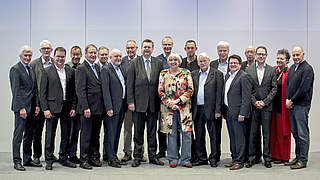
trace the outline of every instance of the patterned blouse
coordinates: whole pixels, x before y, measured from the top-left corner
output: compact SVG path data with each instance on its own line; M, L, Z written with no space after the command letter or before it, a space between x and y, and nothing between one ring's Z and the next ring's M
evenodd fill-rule
M180 97L180 101L178 105L180 113L182 127L182 131L185 132L192 131L192 125L191 102L191 97L193 93L193 83L190 71L181 67L181 72L175 75L171 74L170 69L163 70L160 74L159 81L158 92L162 101L161 104L161 123L160 131L166 133L171 133L172 131L173 110L168 105L168 100L176 100Z

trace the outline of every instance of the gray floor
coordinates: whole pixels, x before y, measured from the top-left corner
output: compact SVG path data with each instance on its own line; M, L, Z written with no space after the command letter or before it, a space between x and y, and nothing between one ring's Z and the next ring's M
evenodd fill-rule
M25 172L19 172L13 169L13 166L11 158L11 153L0 153L0 180L18 179L29 180L51 180L49 179L60 180L64 179L73 180L84 180L91 179L89 180L110 179L114 180L121 179L139 180L144 179L153 180L162 179L160 180L178 179L186 180L190 179L195 180L204 180L208 179L213 180L223 180L227 179L242 180L242 179L249 180L274 180L278 179L284 180L288 179L293 180L297 179L304 180L320 180L320 153L310 153L310 160L306 169L296 170L290 170L289 168L282 165L273 165L273 168L267 169L261 164L256 165L249 169L245 168L235 171L230 171L222 165L230 161L227 154L223 154L223 159L217 168L212 168L208 166L204 166L189 168L178 167L174 169L169 167L166 158L161 159L165 162L165 166L161 167L144 163L138 168L132 168L130 164L118 169L110 167L105 164L100 168L95 168L92 170L84 170L80 168L73 169L64 167L57 163L53 167L53 171L47 171L43 168L30 168L29 166Z

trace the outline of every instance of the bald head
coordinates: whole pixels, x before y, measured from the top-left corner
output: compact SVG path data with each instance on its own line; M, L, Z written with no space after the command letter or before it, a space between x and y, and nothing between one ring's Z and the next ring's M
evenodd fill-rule
M255 50L254 46L250 45L245 49L245 55L249 64L251 65L254 61L255 55Z
M292 53L292 58L295 64L297 64L301 63L304 59L304 55L303 48L301 46L297 46L293 48Z
M110 54L110 57L111 61L114 65L119 66L121 64L122 60L122 54L120 50L118 49L113 49Z

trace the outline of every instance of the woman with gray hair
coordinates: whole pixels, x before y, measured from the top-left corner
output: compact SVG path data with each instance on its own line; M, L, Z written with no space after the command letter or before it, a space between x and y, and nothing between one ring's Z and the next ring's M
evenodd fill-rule
M169 69L164 70L160 72L158 91L160 97L162 101L161 106L161 123L160 131L168 134L168 158L170 167L175 168L178 163L177 133L179 131L182 136L181 159L181 165L185 167L191 168L192 164L190 163L191 155L191 139L192 127L191 104L191 97L193 93L193 84L191 74L189 70L179 67L182 61L178 54L172 53L168 58Z

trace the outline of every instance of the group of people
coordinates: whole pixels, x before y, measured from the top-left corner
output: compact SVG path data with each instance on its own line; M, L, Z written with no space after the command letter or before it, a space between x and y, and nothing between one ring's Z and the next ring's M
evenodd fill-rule
M169 35L162 39L163 54L153 57L154 43L151 39L144 39L141 46L141 57L136 54L138 47L134 40L127 40L126 45L127 56L123 57L119 49L110 50L104 46L98 48L92 44L86 45L84 61L80 64L82 53L80 46L72 47L70 53L71 61L66 63L66 49L62 47L55 48L52 59L50 56L53 49L50 41L45 40L40 43L41 57L31 61L32 57L32 49L28 46L22 46L19 55L20 61L10 69L10 81L12 93L12 110L15 116L13 139L12 143L14 168L21 171L25 170L25 166L42 167L40 160L42 153L42 132L45 124L45 138L44 153L46 170L52 170L54 161L67 167L76 168L78 163L83 170L102 166L100 150L100 131L103 123L104 134L102 158L109 166L119 168L132 159L131 167L137 167L148 160L144 155L144 133L147 126L147 151L149 163L161 166L165 165L161 159L167 155L170 167L175 168L179 165L189 168L202 165L217 167L221 156L221 137L222 121L226 120L229 137L232 162L224 165L233 171L245 167L249 168L260 162L262 155L265 168L272 168L272 163L283 163L293 169L306 168L308 160L309 140L308 117L312 97L314 74L311 65L305 60L302 47L294 47L292 51L293 66L288 67L290 52L284 49L277 51L276 68L266 64L267 48L263 46L256 47L249 46L244 50L247 61L243 62L240 56L236 54L229 56L229 43L221 40L217 45L218 60L213 60L204 52L196 55L197 47L195 40L187 40L184 48L188 57L183 58L179 55L172 52L173 40ZM54 155L56 130L58 121L60 122L61 136L59 158ZM120 160L117 155L122 125L124 129L124 157ZM296 147L295 151L296 157L290 162L291 131L295 140ZM208 157L206 147L206 132L210 138L210 152ZM80 132L80 158L76 157ZM23 162L20 156L20 147L23 139ZM134 146L133 151L131 144L133 138ZM157 130L158 134L159 148L157 144ZM135 132L132 136L132 126Z

